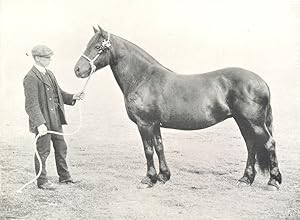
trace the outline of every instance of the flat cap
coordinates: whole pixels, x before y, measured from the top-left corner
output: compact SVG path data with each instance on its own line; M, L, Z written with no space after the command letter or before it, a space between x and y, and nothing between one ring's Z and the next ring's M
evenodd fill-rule
M54 54L52 50L46 46L44 45L38 45L34 47L33 47L31 51L33 57L34 56L45 57L49 57L53 55Z

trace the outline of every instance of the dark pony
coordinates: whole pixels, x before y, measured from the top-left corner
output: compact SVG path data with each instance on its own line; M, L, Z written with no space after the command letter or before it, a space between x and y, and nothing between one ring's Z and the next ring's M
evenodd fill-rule
M160 127L185 130L191 130L207 128L229 118L233 118L236 122L246 143L248 154L244 176L238 181L249 185L253 183L256 174L255 167L256 160L262 172L270 172L270 178L267 184L277 188L282 180L279 170L275 150L275 141L272 135L272 111L270 103L270 91L265 81L253 72L240 68L227 68L201 74L187 75L180 75L166 68L143 50L134 44L122 38L104 31L99 26L99 30L94 28L95 33L89 42L85 51L78 61L74 69L77 77L84 78L89 76L92 72L109 65L124 96L125 105L129 117L137 126L141 136L147 161L147 174L141 183L151 186L158 181L165 182L169 180L171 174L166 162ZM159 160L159 173L157 174L153 160L154 148Z

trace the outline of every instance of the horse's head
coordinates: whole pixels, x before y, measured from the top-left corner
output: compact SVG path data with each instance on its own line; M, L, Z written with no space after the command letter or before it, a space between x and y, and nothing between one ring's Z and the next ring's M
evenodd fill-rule
M91 73L95 71L104 67L109 64L110 56L109 50L111 46L109 39L110 37L109 33L103 30L98 25L99 29L98 31L94 26L93 28L95 33L94 35L89 42L86 49L83 54L80 58L75 66L74 70L77 77L84 78L88 77Z

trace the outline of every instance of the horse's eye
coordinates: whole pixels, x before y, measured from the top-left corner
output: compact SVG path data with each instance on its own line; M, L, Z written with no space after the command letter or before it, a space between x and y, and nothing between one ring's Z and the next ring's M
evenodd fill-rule
M95 49L100 50L101 47L98 45L97 46L96 44Z

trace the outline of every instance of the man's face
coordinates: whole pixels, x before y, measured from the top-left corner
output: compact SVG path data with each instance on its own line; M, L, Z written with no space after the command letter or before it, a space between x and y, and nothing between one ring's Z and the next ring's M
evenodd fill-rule
M37 63L44 67L46 67L50 64L51 60L51 57L38 57L38 55L35 59Z

